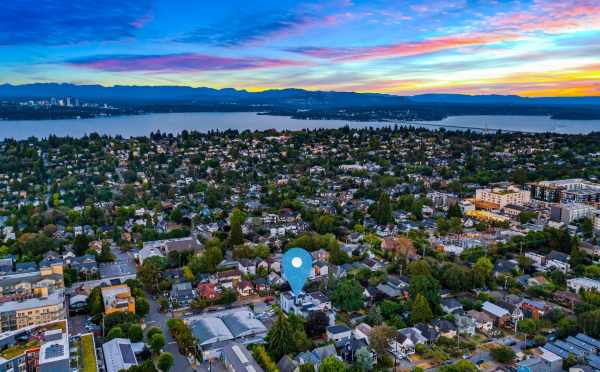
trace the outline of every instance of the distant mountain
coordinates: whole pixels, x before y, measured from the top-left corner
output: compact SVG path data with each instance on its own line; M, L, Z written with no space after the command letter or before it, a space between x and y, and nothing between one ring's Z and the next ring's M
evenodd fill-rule
M196 88L180 86L120 86L106 87L99 85L82 85L47 83L34 83L36 84L16 85L6 84L0 85L0 98L11 99L62 97L70 96L83 99L107 102L160 103L229 104L295 106L314 106L335 107L346 106L350 107L369 106L392 106L406 104L410 102L407 98L393 95L346 92L309 91L300 89L269 90L258 92L251 92L229 88L223 89L215 89L202 87Z
M522 105L600 105L600 97L523 97L515 95L475 95L453 94L424 94L409 97L411 101L417 103L461 104L483 104Z
M300 89L269 90L258 92L251 92L231 88L217 89L202 87L197 88L182 86L119 86L107 87L99 85L78 85L63 83L35 83L31 84L19 85L4 84L0 85L0 99L61 97L70 96L82 99L109 102L154 103L236 104L255 105L347 107L388 106L399 106L415 104L464 104L519 105L600 105L600 97L553 97L531 98L512 95L474 95L452 94L426 94L407 97L386 94L322 91L311 91Z

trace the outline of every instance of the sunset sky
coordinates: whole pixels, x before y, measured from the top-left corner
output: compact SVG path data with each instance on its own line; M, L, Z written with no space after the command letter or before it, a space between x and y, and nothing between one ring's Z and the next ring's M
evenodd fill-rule
M181 85L258 90L289 87L324 90L379 92L406 95L425 93L514 94L529 96L600 95L600 0L501 0L395 1L387 0L279 1L137 0L66 1L52 0L12 0L0 4L0 83L61 82L110 85Z

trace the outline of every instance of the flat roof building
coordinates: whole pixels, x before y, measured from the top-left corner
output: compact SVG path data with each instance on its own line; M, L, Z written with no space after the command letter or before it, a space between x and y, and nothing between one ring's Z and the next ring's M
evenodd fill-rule
M102 348L105 362L105 368L107 372L117 372L124 369L127 369L132 366L137 365L137 360L130 341L129 339L120 338L116 338L103 344Z

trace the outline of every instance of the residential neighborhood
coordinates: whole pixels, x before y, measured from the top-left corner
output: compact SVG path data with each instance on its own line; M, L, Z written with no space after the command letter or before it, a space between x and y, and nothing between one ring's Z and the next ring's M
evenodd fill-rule
M319 130L160 134L129 139L92 134L80 139L61 137L0 142L0 184L0 371L351 371L600 371L600 162L600 141L597 136L437 131L404 127L375 129L323 129ZM290 248L301 248L309 252L312 262L302 293L294 294L284 273L283 256Z

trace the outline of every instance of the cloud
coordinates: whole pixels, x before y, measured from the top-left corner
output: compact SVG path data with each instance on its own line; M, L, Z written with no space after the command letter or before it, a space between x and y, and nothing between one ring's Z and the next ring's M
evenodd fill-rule
M291 60L263 58L243 58L223 57L191 53L183 53L179 54L153 55L118 55L94 56L66 61L69 65L104 71L119 72L127 72L131 71L146 72L168 72L213 71L242 70L272 68L304 65L304 62Z
M368 47L348 48L318 48L314 47L294 48L289 50L293 52L313 57L343 61L369 60L374 59L412 56L431 53L456 48L491 44L512 39L514 37L507 35L500 35L488 34L490 35L467 34L433 38L422 41L397 43L393 44Z
M353 13L347 12L320 16L309 13L300 13L285 12L281 13L261 13L243 17L239 16L211 26L198 28L176 39L177 42L190 43L202 43L226 47L250 44L274 38L283 37L294 33L298 33L313 27L330 26L353 17Z
M0 46L10 46L27 44L42 45L66 45L83 42L106 41L112 41L134 36L134 31L140 27L147 21L151 10L150 0L105 0L100 2L91 0L66 1L58 0L20 0L16 1L3 1L0 13Z

